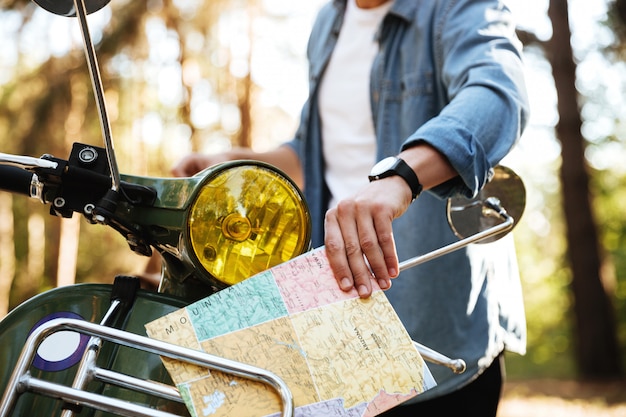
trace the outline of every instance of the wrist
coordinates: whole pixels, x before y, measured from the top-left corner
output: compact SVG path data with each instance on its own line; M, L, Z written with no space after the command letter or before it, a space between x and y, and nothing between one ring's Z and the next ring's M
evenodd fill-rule
M403 159L396 157L388 157L375 164L368 177L370 182L393 176L397 176L403 179L404 181L410 188L412 197L412 201L418 197L423 188L415 172Z

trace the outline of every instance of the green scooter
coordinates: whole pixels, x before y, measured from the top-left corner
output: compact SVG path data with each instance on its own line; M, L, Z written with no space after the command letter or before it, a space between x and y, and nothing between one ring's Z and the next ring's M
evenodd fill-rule
M165 417L190 414L162 364L162 356L260 382L275 390L282 401L282 416L294 416L293 398L282 378L267 370L145 337L145 324L309 251L311 222L304 196L292 180L275 167L255 161L234 161L216 165L188 178L158 178L124 175L118 172L96 57L85 17L107 5L110 0L34 0L40 6L57 15L78 17L103 132L104 147L75 143L67 160L48 155L37 158L0 153L0 190L26 195L50 206L50 214L67 218L78 212L90 223L108 226L122 234L133 252L150 257L155 250L163 261L158 291L143 290L137 277L117 276L114 284L80 284L52 289L21 304L0 322L0 416L107 416L111 415ZM455 198L448 200L448 219L460 241L401 263L401 269L409 268L470 244L495 240L510 231L522 214L525 203L525 188L517 175L508 168L498 166L491 181L475 199ZM423 359L449 367L454 372L464 372L464 361L446 357L414 342Z

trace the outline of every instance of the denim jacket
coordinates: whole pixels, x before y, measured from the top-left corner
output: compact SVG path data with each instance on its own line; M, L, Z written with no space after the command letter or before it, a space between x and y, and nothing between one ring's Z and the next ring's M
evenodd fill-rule
M429 252L457 240L447 222L446 199L455 195L474 196L488 181L493 168L511 149L519 138L528 119L528 106L523 76L521 45L515 35L515 26L510 13L501 0L395 0L376 34L380 47L371 71L371 104L377 141L377 161L423 140L445 155L459 174L456 178L423 193L404 215L394 221L394 235L400 261ZM526 326L518 271L511 235L492 243L474 245L402 272L386 294L413 339L448 356L465 360L469 369L463 374L455 375L449 369L428 364L439 386L416 398L427 398L453 390L472 380L504 349L524 354L526 342ZM307 50L310 76L309 97L302 110L300 124L294 139L288 143L299 155L304 171L304 191L313 219L313 246L323 245L323 222L330 195L325 183L318 96L319 83L336 43L346 5L346 0L334 0L322 8L313 26Z

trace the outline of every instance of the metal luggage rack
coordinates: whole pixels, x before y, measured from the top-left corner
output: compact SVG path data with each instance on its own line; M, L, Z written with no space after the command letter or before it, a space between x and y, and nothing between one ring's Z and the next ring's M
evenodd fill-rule
M61 400L69 404L88 407L98 410L128 417L174 417L178 415L162 411L146 406L83 390L89 380L95 380L148 394L168 400L182 402L181 396L176 388L162 383L142 380L131 376L97 367L95 361L101 342L105 340L119 345L137 349L190 364L222 372L268 385L279 394L282 404L282 417L292 417L294 412L294 404L291 392L284 381L277 375L264 369L153 339L110 327L81 320L68 318L57 318L46 323L34 330L28 338L8 383L0 405L0 417L9 417L20 395L29 392ZM39 346L46 338L59 331L70 331L91 336L90 340L72 387L32 377L29 370ZM70 417L75 414L71 407L63 411L62 417Z

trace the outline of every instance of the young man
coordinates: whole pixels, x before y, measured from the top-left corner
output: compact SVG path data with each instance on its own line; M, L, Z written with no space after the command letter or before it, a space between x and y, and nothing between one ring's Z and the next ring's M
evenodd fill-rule
M465 360L468 367L464 374L454 375L448 368L428 365L439 385L389 412L385 416L408 416L450 413L495 417L503 380L502 357L504 350L525 353L525 320L516 261L511 238L469 247L400 273L398 262L441 247L456 240L446 221L446 199L458 193L472 197L487 183L493 167L508 153L520 136L528 116L520 47L511 13L501 0L335 0L322 8L312 30L308 48L310 67L310 95L303 109L296 138L271 152L257 153L240 148L221 155L189 155L174 168L174 175L190 175L210 165L230 159L259 159L277 166L303 187L313 220L313 247L324 244L339 286L344 290L357 289L362 298L371 295L371 279L377 279L413 339L448 356Z

